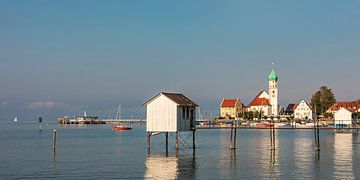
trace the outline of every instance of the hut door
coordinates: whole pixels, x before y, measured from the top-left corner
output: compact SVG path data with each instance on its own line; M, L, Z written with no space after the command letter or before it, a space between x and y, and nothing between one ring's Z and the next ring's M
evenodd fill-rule
M191 129L195 127L194 120L194 109L190 109L190 127Z

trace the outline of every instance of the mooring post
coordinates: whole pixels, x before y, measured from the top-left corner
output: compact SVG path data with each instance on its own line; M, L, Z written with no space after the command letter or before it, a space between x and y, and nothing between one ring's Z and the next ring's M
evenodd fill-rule
M232 147L233 143L233 123L231 126L230 135L230 139L229 148L230 150L234 148Z
M269 128L270 132L270 142L271 148L272 150L273 137L272 132L272 128L271 127Z
M54 129L53 132L53 151L57 150L56 149L56 137L57 139L56 135L57 131L56 133L56 129Z
M236 149L236 143L237 129L237 124L236 121L234 127L235 125L234 133L234 135L233 142L234 140L233 145L233 149Z
M317 144L316 142L317 146L317 149L315 150L320 151L320 145L319 132L320 132L319 127L319 123L317 120Z
M150 144L151 136L151 132L148 132L147 143L148 156L150 156L150 147L151 149Z
M276 138L275 131L275 127L273 127L273 150L277 149L276 148Z
M179 142L178 139L179 141L178 136L178 132L176 132L176 150L180 149L179 148Z

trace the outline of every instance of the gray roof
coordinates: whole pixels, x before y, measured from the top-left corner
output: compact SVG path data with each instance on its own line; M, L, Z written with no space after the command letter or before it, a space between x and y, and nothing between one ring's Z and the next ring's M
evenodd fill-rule
M177 104L181 106L198 106L197 104L182 94L178 93L173 93L161 92L149 100L144 103L144 105L146 105L156 98L161 95L164 95L173 101Z

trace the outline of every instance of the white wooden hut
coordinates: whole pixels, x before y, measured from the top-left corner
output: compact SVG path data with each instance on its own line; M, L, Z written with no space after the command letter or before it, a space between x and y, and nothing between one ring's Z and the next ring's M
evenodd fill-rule
M150 155L150 138L153 132L165 132L166 142L166 153L168 150L168 133L176 133L176 149L179 149L179 136L178 132L185 131L192 131L193 135L193 149L195 149L195 130L196 110L197 104L182 94L176 93L171 93L161 92L149 100L145 104L147 111L147 116L146 120L148 136L148 155Z
M355 120L354 113L351 111L345 108L340 108L339 110L335 112L334 117L335 121L334 122L335 125L345 126L343 125L347 126L351 125L354 120Z
M146 102L143 106L146 106L147 112L146 125L147 123L147 132L168 132L191 131L195 126L196 114L196 110L197 104L182 94L161 92Z

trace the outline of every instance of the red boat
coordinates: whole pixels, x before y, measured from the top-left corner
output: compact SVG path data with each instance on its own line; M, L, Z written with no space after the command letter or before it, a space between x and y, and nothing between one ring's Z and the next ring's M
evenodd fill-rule
M263 128L267 128L272 127L275 125L268 123L258 123L257 122L256 127Z
M125 125L118 125L113 127L112 126L112 130L130 130L133 129L129 126Z

